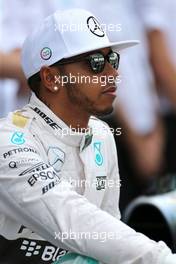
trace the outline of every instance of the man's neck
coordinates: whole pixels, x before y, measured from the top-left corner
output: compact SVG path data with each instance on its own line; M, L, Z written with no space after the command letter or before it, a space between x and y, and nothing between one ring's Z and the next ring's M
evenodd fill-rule
M53 101L49 100L48 99L46 96L41 96L40 100L59 118L69 127L73 129L75 130L73 131L78 131L78 133L81 129L82 131L88 129L88 124L90 116L90 114L85 111L78 105L76 105L67 100L66 99L65 97L61 98L60 99L58 103L58 99L53 97L52 100Z
M90 114L84 112L79 109L74 107L74 109L70 107L67 106L63 107L57 107L57 109L51 105L50 104L50 108L53 113L58 117L69 127L75 131L79 132L82 131L86 131L87 128L88 130L88 124L90 116Z

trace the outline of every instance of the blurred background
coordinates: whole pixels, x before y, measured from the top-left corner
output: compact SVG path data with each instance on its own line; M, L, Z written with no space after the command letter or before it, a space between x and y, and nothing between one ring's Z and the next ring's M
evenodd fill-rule
M117 90L117 97L112 115L103 118L113 128L122 127L122 136L115 136L121 179L121 188L120 207L122 214L122 220L140 231L157 240L163 239L175 252L176 248L176 224L175 209L176 199L175 194L176 182L175 178L176 166L176 116L175 112L176 106L176 31L176 0L170 0L92 0L36 0L14 0L8 1L0 0L0 117L4 117L8 112L21 107L28 102L29 90L20 65L20 55L23 42L28 33L45 17L57 9L63 9L76 7L85 8L93 12L106 27L107 33L111 40L119 40L136 39L140 40L140 45L125 51L121 53L121 63L119 72L121 80Z

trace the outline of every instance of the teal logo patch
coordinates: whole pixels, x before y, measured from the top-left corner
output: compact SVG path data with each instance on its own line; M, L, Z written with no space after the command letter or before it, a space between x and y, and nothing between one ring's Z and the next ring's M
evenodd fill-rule
M94 145L95 159L96 164L99 166L101 166L103 163L103 157L101 153L101 142L95 142Z
M25 143L24 134L25 133L20 132L16 132L12 135L11 142L11 143L17 145L21 145Z

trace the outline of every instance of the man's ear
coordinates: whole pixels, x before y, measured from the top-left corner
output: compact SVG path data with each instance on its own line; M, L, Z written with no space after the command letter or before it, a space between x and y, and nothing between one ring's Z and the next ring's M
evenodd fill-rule
M47 89L51 92L57 92L59 89L59 87L56 80L57 80L58 73L58 69L54 68L56 67L43 66L40 71L40 76L42 83L46 89Z

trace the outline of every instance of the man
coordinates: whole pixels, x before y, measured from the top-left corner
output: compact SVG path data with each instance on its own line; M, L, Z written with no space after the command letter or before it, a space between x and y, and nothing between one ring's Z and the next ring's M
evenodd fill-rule
M79 1L81 0L71 0L72 4L89 10L96 14L106 25L107 33L111 39L118 40L129 38L140 39L140 44L132 49L128 49L123 55L120 65L119 73L122 81L119 85L117 104L114 105L114 110L112 115L108 115L105 119L109 125L114 127L121 126L124 133L119 137L115 137L118 147L118 158L121 179L122 181L120 201L119 205L122 212L132 199L146 192L154 192L154 184L160 174L163 163L163 140L164 135L161 122L158 116L158 110L157 95L154 86L154 80L148 58L148 54L146 38L143 25L141 23L134 0L110 0L102 5L99 5L99 0ZM121 25L116 27L116 30L112 30L112 25ZM105 14L111 14L109 17ZM139 74L133 74L137 72Z
M136 42L110 42L98 21L89 11L78 9L73 9L61 12L57 12L47 18L27 39L24 45L22 55L22 64L25 75L33 92L30 102L24 109L10 114L7 119L1 121L1 139L0 162L1 168L0 202L1 222L0 229L4 240L1 244L1 263L14 264L16 258L18 263L50 263L60 258L58 251L54 251L52 244L63 249L61 255L68 251L92 258L102 263L112 264L139 263L168 264L175 263L176 258L162 241L157 243L136 232L121 222L118 206L119 194L119 176L115 145L112 134L106 124L92 116L111 112L116 90L115 83L118 74L119 56L112 48L121 49L136 44ZM42 253L42 246L47 240L51 245L46 245ZM78 83L81 75L86 82ZM101 81L106 78L106 85ZM12 259L11 254L18 256ZM73 76L78 79L73 82Z

